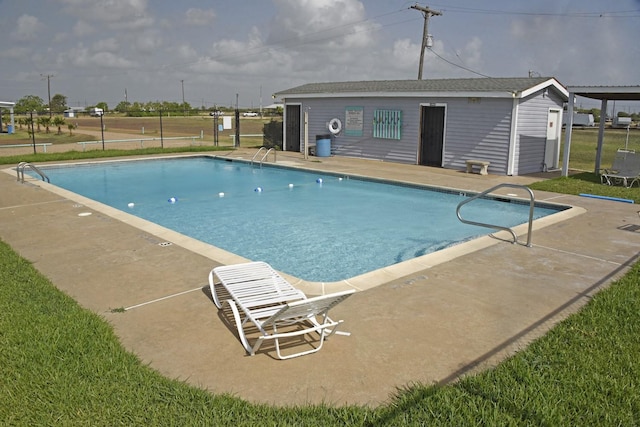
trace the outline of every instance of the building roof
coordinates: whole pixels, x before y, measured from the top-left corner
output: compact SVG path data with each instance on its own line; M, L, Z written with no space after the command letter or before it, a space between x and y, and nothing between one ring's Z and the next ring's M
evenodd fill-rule
M423 96L427 95L452 96L475 96L522 97L542 88L550 86L555 87L568 99L568 91L555 78L545 77L535 78L477 78L455 79L405 80L361 81L314 83L310 83L275 93L275 97L319 97L342 96L359 96L376 94L380 96Z
M640 100L640 86L572 86L567 89L573 94L594 99L621 100L637 101Z

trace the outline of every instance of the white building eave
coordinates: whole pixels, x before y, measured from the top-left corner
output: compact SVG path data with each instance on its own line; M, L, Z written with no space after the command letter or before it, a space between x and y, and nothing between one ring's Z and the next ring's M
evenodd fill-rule
M547 88L552 87L559 93L562 95L565 101L569 99L569 91L556 80L554 79L550 79L537 85L527 89L521 92L520 97L524 98L537 92L543 90Z
M274 95L284 100L291 99L346 98L444 98L514 98L514 93L506 91L470 91L466 92L456 91L441 91L419 92L411 91L413 92L343 92L321 93L307 93L287 94L285 95L277 93Z

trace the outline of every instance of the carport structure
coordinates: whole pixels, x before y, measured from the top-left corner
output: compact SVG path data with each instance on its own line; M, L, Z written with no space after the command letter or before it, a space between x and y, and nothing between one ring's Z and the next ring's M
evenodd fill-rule
M602 117L606 117L607 106L608 100L635 101L640 101L640 86L576 86L567 88L569 92L569 100L567 112L567 120L563 161L562 172L562 176L568 176L570 149L573 121L573 114L576 95L588 98L601 100L601 117L599 127L596 160L594 169L597 174L601 168L601 160L602 148L604 136L605 122Z

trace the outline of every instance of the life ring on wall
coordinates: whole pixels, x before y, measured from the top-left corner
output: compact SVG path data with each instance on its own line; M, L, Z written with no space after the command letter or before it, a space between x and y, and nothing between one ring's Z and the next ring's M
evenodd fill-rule
M341 121L337 118L334 118L329 122L328 127L329 131L333 134L337 134L341 131L342 125Z

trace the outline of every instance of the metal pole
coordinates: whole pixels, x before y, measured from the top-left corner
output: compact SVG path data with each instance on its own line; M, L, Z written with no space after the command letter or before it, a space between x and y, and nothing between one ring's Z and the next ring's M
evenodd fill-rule
M48 97L48 101L49 115L50 119L52 117L51 104L50 85L50 78L54 76L52 75L45 75L41 74L42 77L47 79Z
M100 116L101 128L102 142L102 146L103 152L105 149L104 130L103 119L103 115L101 112Z
M569 94L569 101L566 112L567 116L566 124L565 129L565 142L563 158L563 164L561 174L562 177L567 177L569 172L569 168L570 148L572 131L573 121L573 116L575 97L575 93L570 91Z
M182 90L182 96L183 112L183 116L186 116L186 108L185 104L184 89L184 80L181 80Z
M601 164L601 159L604 140L604 135L606 118L607 104L608 100L604 98L601 102L601 111L599 128L598 133L598 139L596 153L596 161L594 171L596 174L600 174Z
M236 94L236 100L235 119L236 123L235 136L235 142L234 146L236 147L240 147L240 115L238 107L238 94Z
M34 128L33 111L30 112L31 136L32 134L33 150L34 154L36 154L35 132Z
M217 108L218 107L214 105L213 133L214 137L214 146L218 146L219 140L219 128L218 130L219 122L219 113Z
M308 143L308 130L309 118L309 114L307 110L305 110L304 113L304 156L305 160L308 159L309 146ZM317 156L317 151L316 153ZM317 146L316 149L317 150Z
M162 117L162 111L163 110L159 109L160 131L161 141L161 148L164 148L163 143L163 134Z

